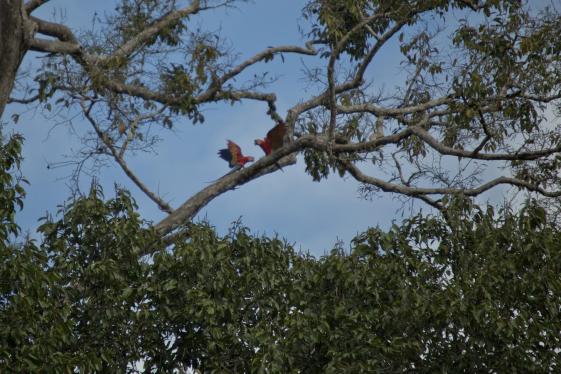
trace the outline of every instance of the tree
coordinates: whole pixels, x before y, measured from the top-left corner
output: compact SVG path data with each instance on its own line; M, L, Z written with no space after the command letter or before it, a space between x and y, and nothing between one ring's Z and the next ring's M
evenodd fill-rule
M91 147L87 157L110 157L168 216L154 226L164 236L189 222L198 211L216 197L264 174L296 162L296 155L303 152L309 174L317 181L328 176L331 170L351 176L363 184L361 191L366 197L381 190L419 199L441 210L443 197L454 193L473 197L502 184L550 198L559 196L557 172L560 149L557 127L547 118L559 102L559 42L555 36L560 17L552 8L537 14L519 0L379 1L310 0L302 11L308 25L306 46L272 46L236 64L218 34L189 28L189 18L219 7L234 6L238 1L192 1L183 6L175 1L124 0L92 31L79 35L62 24L38 19L31 14L47 1L23 2L13 0L2 3L2 81L1 114L6 103L31 103L39 101L50 108L54 105L79 109L95 137L87 142ZM245 169L221 178L174 208L146 186L129 167L125 157L129 152L155 145L147 129L150 125L171 128L177 118L187 116L194 122L203 122L202 108L217 102L234 102L256 100L266 104L266 112L274 122L286 122L285 146ZM319 94L301 100L282 116L277 112L275 93L263 91L268 82L265 74L242 84L236 81L245 72L278 56L302 55L323 63L323 68L309 71L309 81L317 86ZM376 68L381 51L388 45L399 45L406 73L401 85L391 91L376 86ZM26 97L8 98L22 57L30 50L47 53L44 64L35 74ZM504 175L484 180L484 171L505 167ZM452 13L464 17L455 23L449 20ZM450 159L458 158L458 167L449 168Z
M2 372L105 372L178 371L196 368L206 372L277 372L444 371L551 372L559 368L559 228L546 214L551 205L529 200L520 212L473 206L469 198L502 184L530 191L535 197L558 198L559 131L549 118L559 103L559 16L553 8L537 14L519 0L309 0L302 11L308 26L303 46L273 46L237 62L218 34L189 27L192 17L242 1L123 0L88 33L32 16L48 0L7 0L0 2L0 116L7 105L21 103L79 111L92 131L90 157L110 157L169 216L154 225L142 220L127 190L106 201L94 182L89 195L72 200L54 217L45 216L39 228L40 242L21 237L14 217L25 193L17 169L23 140L15 134L2 141L0 152L0 367ZM362 183L365 196L381 190L419 199L444 213L437 216L415 216L387 232L374 228L356 237L349 254L338 248L320 260L299 254L277 238L256 237L239 225L223 238L208 225L191 223L193 216L214 198L260 176L295 163L297 154L303 154L309 174L318 181L333 172L350 175ZM202 123L204 107L220 102L261 101L273 125L284 121L286 130L283 146L247 167L218 179L174 209L136 176L127 163L129 152L154 145L148 126L171 128L181 116ZM322 64L307 73L318 93L300 100L283 115L277 112L275 93L269 92L267 74L243 82L243 74L274 58L294 55ZM406 72L401 85L391 91L376 86L376 68L382 49L391 45L400 47ZM44 64L28 76L17 74L28 50L43 53ZM506 166L503 176L483 181L483 170ZM445 169L448 158L459 159L459 168Z
M480 208L460 198L448 204L447 216L416 216L385 232L374 227L355 238L349 254L338 248L320 259L296 253L290 246L276 238L255 237L243 226L235 225L227 236L220 237L209 224L190 224L190 238L175 238L172 251L167 249L156 230L140 218L128 192L120 190L106 202L95 184L88 195L72 201L55 217L45 217L39 229L43 237L40 244L30 241L18 245L8 242L9 232L1 231L0 254L0 371L5 372L183 372L195 368L202 372L407 372L557 372L561 364L559 356L561 246L561 229L549 221L543 208L531 201L517 214L508 209ZM20 139L13 138L0 149L3 162L0 170L3 204L2 227L15 228L13 214L23 191L15 178ZM141 255L148 241L159 250L152 258Z

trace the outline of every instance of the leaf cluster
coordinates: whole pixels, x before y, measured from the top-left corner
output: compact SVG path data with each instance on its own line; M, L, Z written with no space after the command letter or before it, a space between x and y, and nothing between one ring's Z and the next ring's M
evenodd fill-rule
M18 208L22 210L25 193L23 186L27 181L19 175L19 168L22 160L21 153L23 138L20 134L12 134L5 139L4 135L0 131L0 240L7 240L10 234L17 236L19 229L15 222L15 216Z
M121 40L128 40L134 37L148 26L155 22L162 16L176 9L176 0L170 0L161 1L156 0L121 0L115 9L115 14L117 15L113 21L119 36ZM183 20L179 20L166 28L163 29L151 40L146 44L151 45L157 42L163 43L168 46L177 46L181 41L181 35L186 30L186 26Z

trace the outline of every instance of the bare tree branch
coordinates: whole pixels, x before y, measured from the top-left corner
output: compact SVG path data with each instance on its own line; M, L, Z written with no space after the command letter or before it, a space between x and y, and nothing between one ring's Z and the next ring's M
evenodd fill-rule
M489 129L483 113L480 109L478 112L480 119L485 135L485 137L478 146L474 149L472 153L475 154L479 153L483 148L492 138L491 134L489 131Z
M393 108L383 107L373 103L367 103L343 106L344 105L337 105L337 111L341 113L351 114L352 113L362 113L364 112L373 114L377 116L392 117L400 117L409 114L423 112L445 105L449 105L453 103L456 97L453 95L449 95L443 97L437 98L421 103L413 105L402 107ZM431 113L430 116L440 115L443 113Z
M210 201L224 192L246 183L262 174L275 171L274 163L286 156L294 154L306 148L311 148L324 151L331 149L334 153L367 152L387 144L395 144L412 135L428 134L423 128L410 126L399 133L375 139L371 141L347 144L331 144L327 137L323 136L304 135L270 155L261 159L249 167L224 177L199 192L191 197L171 214L158 223L155 227L161 233L165 235L192 219L202 207L206 206ZM385 191L398 193L419 199L440 210L443 206L436 200L431 199L427 195L462 194L469 196L476 196L498 185L504 184L523 188L550 197L556 197L561 196L561 191L548 191L531 183L514 178L500 177L492 180L476 188L426 188L395 184L363 174L356 166L349 162L343 162L345 168L354 178L363 183L372 185ZM509 154L475 154L469 151L465 151L465 158L470 155L474 158L482 159L505 160L516 159L516 156ZM541 152L524 152L516 155L528 160L537 158L545 154ZM550 153L559 151L550 150Z
M225 176L196 194L187 200L171 214L156 225L156 229L163 234L167 234L190 220L205 206L213 199L226 191L242 185L258 177L278 170L277 161L282 167L296 163L295 153L307 148L312 148L325 151L332 149L334 153L373 149L385 144L396 143L412 134L411 129L405 129L403 132L381 138L368 142L356 144L338 144L332 145L325 136L305 135L286 145L269 155L260 159L250 166L239 171Z
M239 90L237 94L221 91L222 86L229 80L235 77L248 67L266 59L270 58L276 53L292 53L308 55L316 55L317 51L313 47L312 42L306 42L306 49L298 46L286 46L270 47L263 51L256 54L252 57L246 60L230 70L221 77L215 80L207 90L196 97L196 103L208 102L232 94L236 95L236 99L246 98L249 99L262 100L267 102L269 107L268 113L276 123L282 121L282 117L277 113L275 103L277 97L273 94L257 94L259 93L250 94ZM247 95L244 97L241 95Z
M29 104L36 101L40 98L40 95L38 94L27 98L14 98L10 97L7 102L8 104L12 103L25 104Z
M45 21L32 16L30 20L36 24L39 33L58 38L60 40L49 40L38 38L31 39L30 50L54 53L70 54L77 56L77 62L83 65L87 70L99 75L101 71L96 67L113 58L126 58L143 46L146 41L152 38L162 30L183 18L208 8L200 6L200 0L194 0L190 5L181 9L168 13L153 23L142 32L119 47L115 53L104 56L92 55L84 52L72 31L63 25ZM275 121L281 120L275 105L276 97L272 94L238 90L222 91L222 86L229 80L236 76L248 67L268 58L277 53L295 53L307 55L313 55L317 53L313 47L312 42L307 42L305 48L297 46L286 46L272 47L258 53L219 77L204 92L193 98L193 104L198 104L222 100L236 100L247 99L258 100L267 102L269 108L268 112ZM169 95L151 90L145 86L125 84L114 79L100 80L104 83L104 87L114 92L139 97L146 100L153 100L169 106L179 105L182 99L169 97Z
M532 191L537 192L544 196L551 197L557 197L561 196L561 190L553 191L548 191L531 183L514 178L502 176L494 179L475 188L421 187L412 187L404 185L393 184L377 178L365 175L356 166L349 162L345 162L344 164L347 171L357 180L363 183L371 185L388 192L393 192L413 197L422 199L431 205L440 209L440 204L436 201L429 202L423 199L428 195L455 195L476 196L501 184L514 186Z
M98 137L108 149L116 162L130 179L136 184L138 188L146 194L150 199L156 203L161 210L169 214L173 213L173 208L154 193L143 183L140 180L132 171L128 166L121 155L117 151L113 145L108 135L102 131L90 114L92 107L93 109L94 102L93 101L87 109L83 101L81 104L84 115L92 126Z
M276 111L276 98L275 94L241 90L221 91L217 89L211 88L210 89L192 99L193 105L218 101L223 100L239 100L246 99L250 100L263 101L267 103L270 113L274 119L280 118ZM170 97L169 95L151 90L142 86L130 85L114 80L104 82L105 87L115 93L124 94L148 100L154 101L169 106L176 106L181 104L181 98Z
M51 0L29 0L25 5L25 12L26 10L27 14L31 14L33 11L37 9L44 4L50 1Z
M189 6L173 11L165 15L148 26L141 32L127 41L122 45L112 54L99 59L98 62L103 63L105 60L115 58L125 58L129 56L142 46L142 45L166 28L178 22L189 15L198 13L202 9L200 5L200 0L193 0Z
M29 19L37 25L37 31L42 34L57 38L61 41L66 42L72 43L78 45L80 44L77 39L73 33L68 27L64 25L43 20L33 16L30 16Z
M386 192L392 192L408 196L422 200L434 208L441 209L442 205L437 201L427 197L429 189L425 189L396 184L363 174L356 166L349 162L343 162L345 169L358 181L362 183L374 186ZM438 192L434 192L434 194L438 194Z
M57 40L51 40L39 38L32 38L29 43L29 49L33 51L41 52L56 53L67 54L71 55L76 54L80 52L80 46L77 44L69 42L65 42Z
M346 33L332 50L327 68L328 88L328 92L330 112L330 119L328 131L329 139L333 138L336 122L336 96L334 72L335 72L335 63L350 37L355 33L376 19L387 15L376 12L375 14L365 19L353 27L350 31ZM370 60L372 59L375 53L374 51L378 51L387 39L383 40L378 39L378 41L369 54Z
M395 24L391 29L378 39L377 43L371 49L357 70L352 80L343 83L338 85L334 84L321 94L309 99L301 104L295 106L289 110L289 117L295 120L299 115L321 105L328 107L330 102L333 104L335 95L357 88L363 83L364 74L367 68L376 54L388 40L398 32L406 24L405 20ZM383 115L392 116L389 112L393 109L387 109L387 115L384 110L375 111L380 107L367 104L352 106L346 108L335 104L338 111L343 113L360 112L371 112L377 115ZM426 103L427 107L442 105L435 103ZM443 103L450 100L450 98L442 98ZM425 110L419 107L418 111ZM403 113L409 113L403 110ZM333 111L333 107L329 110ZM330 127L332 124L330 119ZM395 114L398 114L396 110Z
M259 62L270 58L277 53L293 53L313 56L318 52L314 49L312 44L309 41L304 48L297 46L284 46L270 47L256 54L230 70L217 80L217 85L220 86L246 69L246 68Z
M296 163L296 159L295 155L290 155L291 151L296 147L293 142L293 146L279 150L268 156L262 158L250 166L233 173L228 174L208 186L189 198L179 207L169 215L155 225L156 230L162 235L166 235L178 227L187 223L205 206L212 200L227 191L235 188L264 175L275 172L279 170L278 166L285 167Z
M561 145L553 148L542 149L537 151L531 151L507 153L482 153L466 150L453 148L446 146L430 135L429 132L418 126L411 126L411 131L426 143L438 152L443 155L457 156L459 157L483 160L535 160L550 155L561 152Z

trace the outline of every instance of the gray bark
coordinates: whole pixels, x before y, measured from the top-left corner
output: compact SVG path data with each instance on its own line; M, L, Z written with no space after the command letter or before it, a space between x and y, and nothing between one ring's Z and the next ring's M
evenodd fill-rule
M15 82L17 72L24 55L27 50L25 38L25 32L24 11L22 7L22 0L1 0L0 3L0 117L1 119L5 108L8 101Z

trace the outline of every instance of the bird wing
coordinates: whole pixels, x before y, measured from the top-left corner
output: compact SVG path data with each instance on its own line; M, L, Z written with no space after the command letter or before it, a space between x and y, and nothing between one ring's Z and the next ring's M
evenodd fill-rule
M243 156L241 150L241 149L237 144L230 140L228 140L228 149L231 155L231 159L230 164L231 167L238 165L239 165L240 161Z
M271 150L275 150L282 147L283 145L284 140L284 136L286 132L286 127L284 123L279 123L279 124L272 128L267 134L266 139L270 145L271 146Z
M230 163L231 159L232 161L232 156L229 150L230 149L220 149L218 152L219 157L226 161Z

